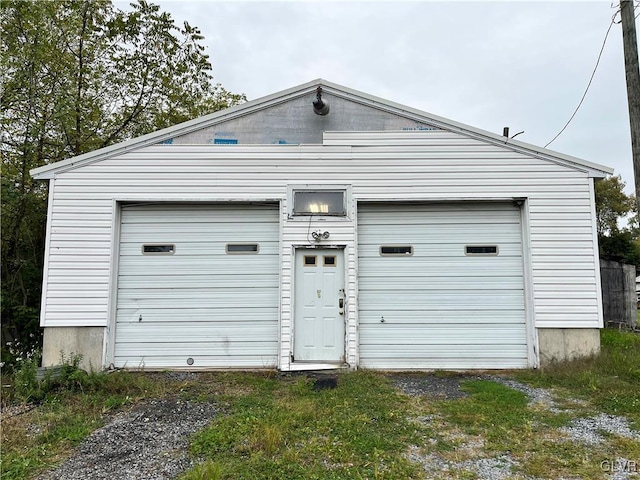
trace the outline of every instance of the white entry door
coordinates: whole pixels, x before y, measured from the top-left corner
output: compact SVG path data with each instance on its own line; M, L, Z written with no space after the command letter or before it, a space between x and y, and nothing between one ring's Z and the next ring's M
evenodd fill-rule
M294 333L294 361L321 362L344 362L345 340L345 329L344 259L343 250L333 249L297 249L295 257L295 310Z

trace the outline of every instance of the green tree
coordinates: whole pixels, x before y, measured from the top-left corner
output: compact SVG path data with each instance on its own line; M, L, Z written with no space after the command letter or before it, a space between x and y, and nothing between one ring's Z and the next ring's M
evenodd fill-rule
M596 210L598 233L600 235L606 235L620 231L619 222L625 217L635 210L635 198L632 196L627 196L624 192L625 183L620 176L612 176L607 178L596 181L595 187Z
M635 196L624 194L625 183L620 176L612 176L595 182L596 213L599 245L601 257L607 259L640 266L640 245L638 241L638 230L633 223L637 221ZM621 227L623 223L627 224Z
M90 151L246 101L244 95L232 94L213 81L209 59L205 53L200 31L186 23L178 27L171 16L156 5L140 0L127 11L116 9L109 0L5 1L0 6L0 107L2 179L1 187L2 209L2 346L9 339L37 337L46 214L47 184L32 181L29 169Z

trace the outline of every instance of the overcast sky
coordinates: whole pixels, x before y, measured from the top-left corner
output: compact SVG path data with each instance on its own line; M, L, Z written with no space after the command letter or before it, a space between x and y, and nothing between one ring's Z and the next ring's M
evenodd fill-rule
M216 81L232 92L245 93L250 100L320 78L499 134L508 125L512 134L525 130L517 139L544 147L561 129L578 105L593 70L607 30L618 7L617 1L564 2L356 1L225 2L214 0L152 0L171 14L178 24L185 20L202 30ZM621 24L613 24L597 71L584 103L566 131L547 148L614 168L627 184L627 192L633 192L633 175L625 80ZM128 3L115 2L120 9Z

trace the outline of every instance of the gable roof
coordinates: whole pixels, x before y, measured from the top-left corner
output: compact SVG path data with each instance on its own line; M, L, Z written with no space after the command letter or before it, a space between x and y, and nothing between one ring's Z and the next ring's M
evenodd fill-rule
M515 151L570 166L588 172L592 177L600 178L613 173L612 168L587 161L530 144L512 139L419 110L320 79L312 81L223 110L119 143L61 161L30 170L32 177L39 180L54 178L55 174L77 168L107 158L158 143L230 120L256 112L314 92L319 85L326 93L388 112L403 116L409 119L490 143L500 145Z

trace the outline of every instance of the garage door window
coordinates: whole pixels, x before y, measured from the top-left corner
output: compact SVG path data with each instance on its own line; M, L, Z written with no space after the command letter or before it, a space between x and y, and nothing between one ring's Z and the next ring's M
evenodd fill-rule
M380 247L380 256L409 256L413 255L413 245L384 245Z
M495 257L498 253L498 245L467 245L464 251L465 255L478 257Z
M226 245L226 254L257 254L259 251L259 245L256 243L230 243Z
M465 254L468 256L498 256L498 245L467 245L465 248Z
M145 255L173 255L175 252L175 244L142 244L142 253Z

